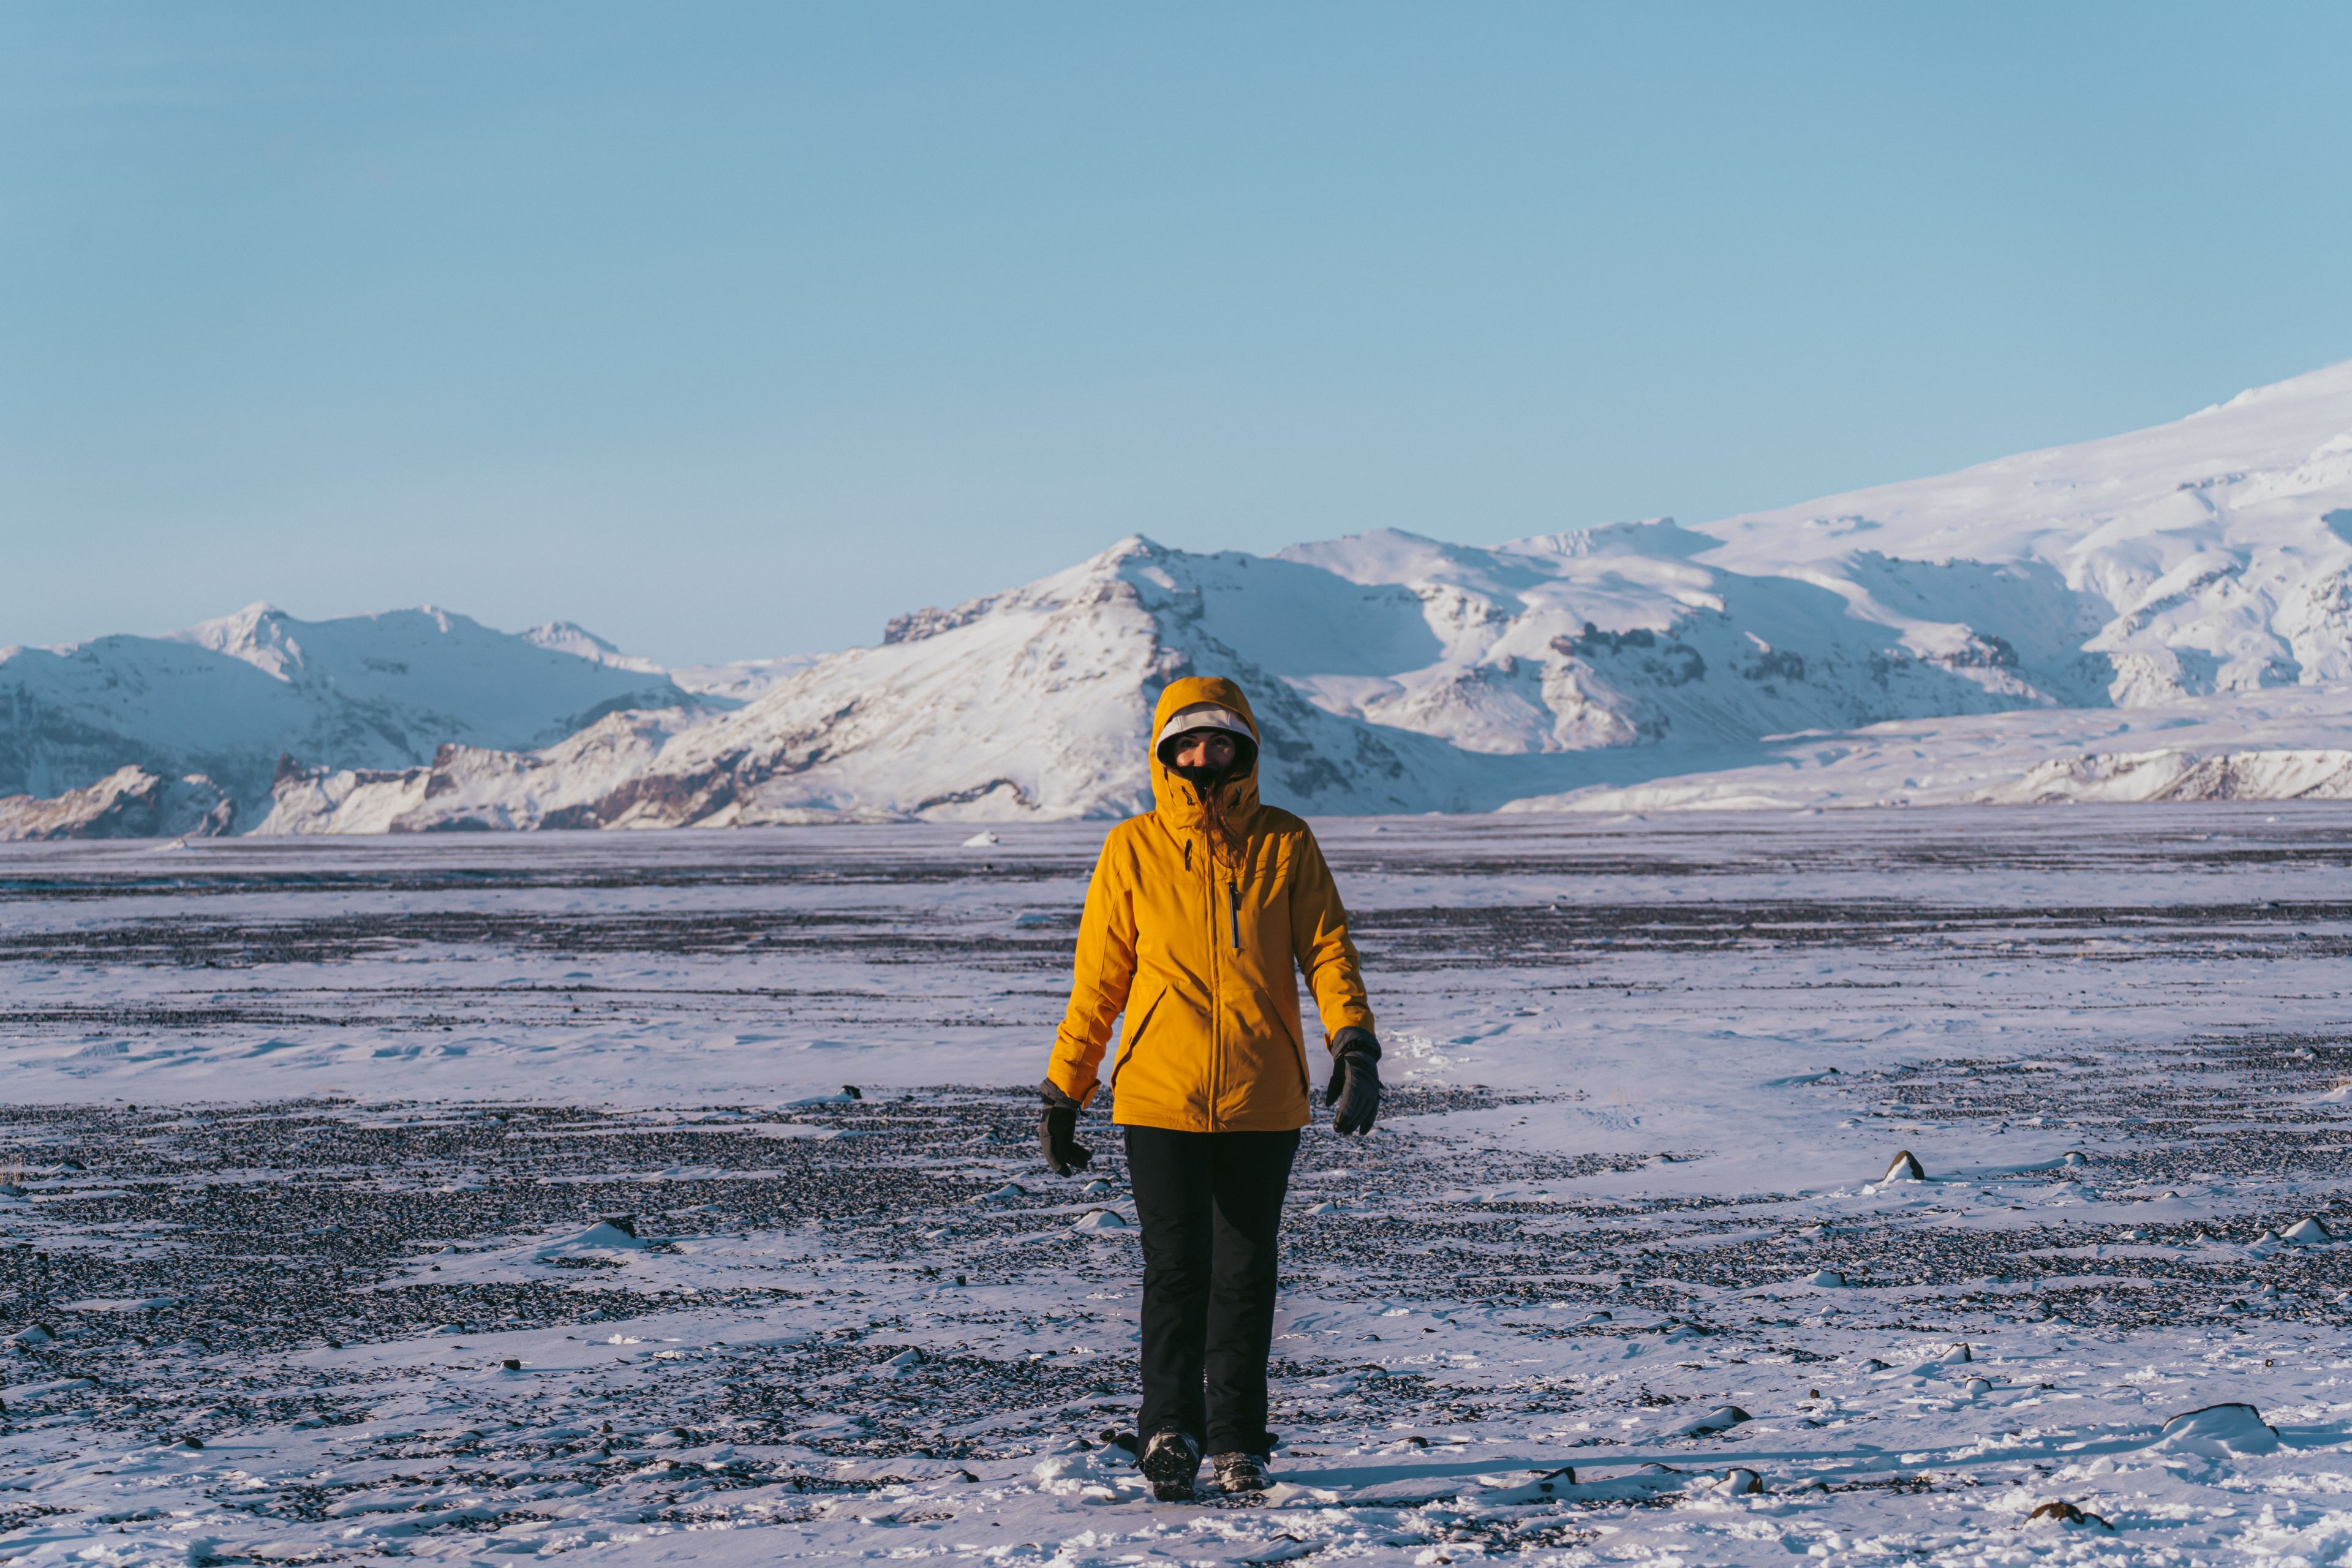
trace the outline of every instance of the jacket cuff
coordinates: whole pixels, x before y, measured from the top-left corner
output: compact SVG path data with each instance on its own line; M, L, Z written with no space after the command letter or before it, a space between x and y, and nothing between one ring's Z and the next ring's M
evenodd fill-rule
M1350 1055L1360 1056L1376 1062L1381 1055L1381 1047L1370 1030L1359 1026L1350 1026L1340 1030L1331 1038L1328 1048L1334 1058Z
M1048 1076L1039 1086L1042 1098L1046 1107L1054 1109L1082 1109L1083 1100L1064 1091Z

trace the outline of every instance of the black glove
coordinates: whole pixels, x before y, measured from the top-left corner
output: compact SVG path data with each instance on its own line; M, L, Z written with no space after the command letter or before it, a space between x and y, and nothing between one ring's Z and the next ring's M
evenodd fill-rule
M1342 1134L1368 1132L1375 1123L1381 1089L1376 1066L1381 1051L1378 1042L1370 1030L1349 1026L1334 1037L1335 1066L1327 1088L1326 1103L1334 1107L1334 1130Z
M1091 1161L1091 1151L1075 1142L1076 1121L1081 1105L1048 1079L1040 1085L1044 1103L1039 1130L1040 1147L1046 1165L1056 1176L1066 1176L1086 1167Z

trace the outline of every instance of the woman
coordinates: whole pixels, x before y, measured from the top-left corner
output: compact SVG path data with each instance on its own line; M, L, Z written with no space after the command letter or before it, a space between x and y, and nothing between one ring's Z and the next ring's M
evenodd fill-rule
M1276 1233L1289 1172L1311 1106L1296 972L1306 973L1334 1063L1327 1093L1339 1132L1368 1131L1378 1110L1378 1044L1342 903L1308 826L1257 799L1258 731L1245 696L1230 679L1185 678L1167 688L1154 713L1153 810L1111 830L1093 874L1079 934L1073 992L1043 1086L1042 1146L1056 1175L1084 1167L1091 1155L1075 1141L1076 1115L1094 1096L1114 1020L1126 1017L1113 1071L1114 1122L1123 1129L1144 1254L1139 1463L1160 1500L1190 1500L1204 1447L1226 1492L1264 1490L1268 1453L1266 1373L1276 1281Z

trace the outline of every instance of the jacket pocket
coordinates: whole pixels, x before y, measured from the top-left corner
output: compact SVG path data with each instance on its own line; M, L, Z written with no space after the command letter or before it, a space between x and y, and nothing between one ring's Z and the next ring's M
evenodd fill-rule
M1164 987L1156 993L1132 1026L1123 1029L1120 1052L1113 1066L1110 1081L1114 1090L1119 1073L1136 1049L1152 1016L1169 994Z
M1274 1020L1276 1030L1290 1047L1291 1058L1298 1071L1300 1086L1311 1104L1312 1099L1311 1079L1301 1034L1271 996L1260 991L1259 1001L1264 1012Z

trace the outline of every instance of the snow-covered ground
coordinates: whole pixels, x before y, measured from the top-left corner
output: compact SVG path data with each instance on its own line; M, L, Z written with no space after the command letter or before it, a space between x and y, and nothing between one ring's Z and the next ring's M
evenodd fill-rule
M584 1559L650 1562L970 1556L1013 1563L1549 1561L2331 1562L2352 1547L2352 1053L2344 1016L2352 805L2231 805L1358 819L1322 825L1367 951L1395 1103L1369 1141L1309 1134L1295 1193L1276 1367L1277 1489L1263 1500L1145 1501L1114 1433L1131 1420L1137 1247L1115 1139L1089 1117L1097 1170L1055 1181L1034 1163L1030 1112L1097 826L897 826L672 834L18 845L0 858L0 1558L30 1563ZM2032 1519L2059 1501L2106 1521ZM1926 1179L1883 1180L1906 1150Z

